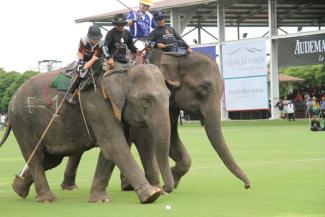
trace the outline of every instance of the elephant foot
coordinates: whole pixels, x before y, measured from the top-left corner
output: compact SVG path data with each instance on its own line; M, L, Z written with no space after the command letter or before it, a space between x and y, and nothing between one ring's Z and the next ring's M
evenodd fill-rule
M30 186L27 182L27 185L24 179L17 176L16 176L12 184L12 187L13 189L17 194L18 195L22 198L24 199L28 196L30 188Z
M140 202L141 203L143 204L152 203L159 198L160 195L162 195L162 190L156 187L149 185L142 187L136 190L136 194L138 195Z
M161 187L160 185L158 186L153 186L155 187L159 189L160 189L161 193L161 195L168 195L168 194L164 189L164 187Z
M92 192L89 197L88 203L89 202L90 203L109 203L113 200L105 193L107 192Z
M74 183L73 184L67 183L62 182L61 185L61 189L64 190L69 190L70 191L71 190L78 189L78 185Z
M121 184L121 190L124 191L133 191L134 189L132 186L127 180L125 176L124 177L122 173L120 176Z
M163 191L163 195L167 195L167 194L172 192L173 190L174 189L170 189L168 188L164 185L162 189Z
M180 180L182 176L177 174L176 169L176 167L172 167L171 169L174 181L174 188L176 189L178 187Z
M126 179L121 179L121 190L124 191L133 191L134 189L131 184L128 183Z
M40 194L36 197L37 202L46 203L51 203L57 201L57 199L53 194L52 192L48 191L45 192Z

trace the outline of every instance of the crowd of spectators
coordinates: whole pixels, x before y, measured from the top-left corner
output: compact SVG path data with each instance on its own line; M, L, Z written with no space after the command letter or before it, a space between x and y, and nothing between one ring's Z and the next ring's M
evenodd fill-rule
M279 109L281 113L281 117L284 118L288 118L288 114L287 109L289 103L293 103L294 107L295 110L299 109L305 112L305 118L314 116L315 115L318 117L325 118L325 89L317 88L313 88L309 90L301 90L299 89L294 91L290 93L286 96L281 97L277 105L276 105Z

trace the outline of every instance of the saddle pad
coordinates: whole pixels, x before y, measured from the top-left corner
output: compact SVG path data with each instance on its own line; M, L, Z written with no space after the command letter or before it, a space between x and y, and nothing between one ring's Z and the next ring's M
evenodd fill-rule
M175 57L179 57L185 56L189 55L185 53L173 52L165 52L162 54L167 55L174 56Z
M51 83L51 87L58 88L56 89L64 91L68 90L70 83L71 78L64 74L65 73L61 73L53 79Z

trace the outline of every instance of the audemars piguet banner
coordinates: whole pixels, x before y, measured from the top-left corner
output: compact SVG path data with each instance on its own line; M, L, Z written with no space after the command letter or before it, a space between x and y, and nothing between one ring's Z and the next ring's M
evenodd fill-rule
M266 39L260 39L258 40L235 43L227 44L222 45L222 53L223 75L225 82L225 101L227 111L251 110L262 109L268 109L268 99L267 76Z
M323 64L325 63L325 34L319 34L315 35L302 36L289 38L278 39L278 61L279 67L288 66L302 65Z

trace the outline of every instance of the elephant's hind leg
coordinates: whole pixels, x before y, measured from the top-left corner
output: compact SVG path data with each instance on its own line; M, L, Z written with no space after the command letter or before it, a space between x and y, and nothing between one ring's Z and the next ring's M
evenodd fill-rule
M111 202L111 198L107 195L106 191L108 184L109 181L115 166L115 164L111 161L104 158L102 152L100 152L96 169L94 177L95 177L93 181L90 193L89 200L90 203L94 203L99 202L99 203L106 202L106 203Z
M45 175L45 171L54 167L58 165L62 161L62 157L57 157L37 151L31 161L29 165L29 169L23 174L23 178L16 177L12 185L13 188L18 195L23 198L27 197L31 184L34 182L37 194L36 198L38 202L53 202L57 199L53 194L50 189ZM25 146L21 146L26 160L27 161L33 148L26 148ZM36 141L31 141L33 142L28 144L36 144ZM19 143L19 138L18 141Z
M42 164L39 164L35 163L35 165L31 170L36 190L38 195L37 197L37 201L40 202L52 202L56 201L56 198L50 189L45 175L45 171L53 168L60 164L62 161L63 157L59 157L55 156L45 153L44 155L43 153L43 160Z
M64 190L73 190L79 187L77 186L76 181L76 176L78 165L79 165L82 154L77 154L79 155L70 156L64 173L64 179L61 184L61 188Z
M30 189L31 186L33 182L31 174L29 172L25 172L25 174L21 177L17 176L15 177L13 182L12 185L13 190L22 198L24 199L28 196Z

